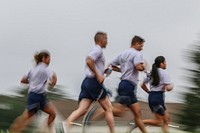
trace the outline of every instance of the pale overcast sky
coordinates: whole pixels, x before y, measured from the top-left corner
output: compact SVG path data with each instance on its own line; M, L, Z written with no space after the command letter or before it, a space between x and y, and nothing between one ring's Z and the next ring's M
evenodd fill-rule
M84 77L85 57L90 47L94 45L93 38L94 34L98 31L105 31L108 35L108 46L105 50L106 61L109 62L114 57L122 51L129 48L131 39L134 35L142 36L146 40L143 52L146 59L151 63L157 55L164 55L168 62L168 71L175 85L174 91L167 94L167 101L179 101L177 95L183 90L180 86L183 82L181 78L183 74L180 68L184 66L184 55L183 51L188 48L199 39L198 33L200 32L200 0L81 0L77 1L73 0L0 0L0 55L1 65L0 74L1 76L0 81L1 87L0 92L5 93L14 86L20 86L19 81L23 74L26 73L33 64L33 56L34 52L42 49L46 49L50 51L52 55L52 60L50 67L56 71L58 76L58 84L66 86L66 91L71 93L72 98L76 99L80 90L80 85ZM111 88L117 86L118 76L111 76L108 82L112 83ZM146 99L147 95L138 90L139 97Z

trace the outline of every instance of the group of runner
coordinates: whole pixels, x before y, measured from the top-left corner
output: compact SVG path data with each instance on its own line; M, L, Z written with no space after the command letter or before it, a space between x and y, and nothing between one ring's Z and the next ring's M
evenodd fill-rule
M166 59L162 56L157 56L151 70L150 74L145 78L141 88L146 91L149 95L149 106L151 110L155 115L155 119L142 120L142 116L140 107L135 93L137 88L139 72L146 70L145 63L141 52L143 48L145 40L139 36L134 36L132 39L130 48L122 52L111 61L109 65L105 68L105 58L103 53L103 49L107 47L107 34L104 32L97 32L94 37L95 44L88 53L85 60L86 65L85 72L85 77L83 81L81 86L81 90L79 96L79 104L77 109L71 113L69 117L66 119L65 124L67 131L70 133L71 123L79 118L85 114L88 110L93 101L98 101L101 106L102 106L104 115L110 131L110 133L115 133L114 120L115 115L119 116L123 111L125 105L132 111L134 120L136 125L143 133L148 133L144 125L145 124L151 124L155 125L162 124L163 131L167 133L168 131L168 125L169 117L166 110L164 99L164 92L172 90L173 86L170 80L169 76L166 71ZM48 121L48 125L50 128L56 116L55 110L53 106L50 102L47 102L46 93L46 86L55 86L57 81L57 77L55 73L48 68L50 61L50 53L47 51L42 51L35 56L36 65L22 78L21 83L29 84L29 91L28 98L27 107L23 114L17 118L12 126L11 125L10 131L19 132L23 130L27 121L39 110L41 110L49 114ZM112 106L111 102L108 95L107 90L104 88L103 83L105 78L104 75L106 73L111 73L110 68L112 71L121 72L120 82L117 90L119 95L118 106ZM150 88L146 86L147 83L150 84ZM16 124L20 122L21 124Z

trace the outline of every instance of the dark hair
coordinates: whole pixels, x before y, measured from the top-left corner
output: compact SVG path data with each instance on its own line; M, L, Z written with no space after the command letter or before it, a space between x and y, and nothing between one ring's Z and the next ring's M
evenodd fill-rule
M38 53L38 51L34 56L34 58L37 65L39 63L42 62L43 58L46 58L50 56L50 54L47 50L43 50Z
M151 84L155 86L157 86L159 84L160 80L159 73L158 72L158 68L159 68L161 63L164 63L165 59L163 56L160 56L156 57L156 58L153 65L152 64L151 76L151 80L152 80Z
M135 45L137 43L144 43L146 41L144 39L139 36L134 36L132 39L131 46Z
M96 33L94 37L94 41L96 42L100 41L102 36L107 35L105 32L100 32L100 31Z

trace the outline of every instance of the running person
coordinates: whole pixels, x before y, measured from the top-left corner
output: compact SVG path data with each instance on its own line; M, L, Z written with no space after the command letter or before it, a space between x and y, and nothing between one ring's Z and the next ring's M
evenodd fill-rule
M147 86L144 84L149 83L150 83L150 89L148 101L149 101L149 106L151 110L155 116L155 119L149 119L143 120L144 124L157 125L163 124L163 131L166 133L170 132L168 130L168 128L169 116L166 110L165 103L165 98L164 100L165 95L165 91L171 91L173 88L173 86L170 80L169 76L166 71L166 61L164 57L162 56L157 56L154 63L152 66L152 70L150 76L145 79L141 87L145 90L148 90Z
M141 110L135 92L136 94L136 88L138 83L138 79L139 71L143 71L145 68L143 63L144 63L141 51L143 48L143 47L145 40L142 38L138 36L134 36L132 39L131 46L129 49L124 51L115 58L111 63L111 65L114 71L121 72L120 82L118 88L119 105L113 109L113 113L117 115L121 113L123 113L124 108L124 104L125 105L130 108L134 116L134 119L136 124L140 129L143 133L145 133L147 132L142 121L141 114Z
M72 112L72 114L67 118L66 123L67 129L68 131L70 127L70 123L74 121L85 114L93 101L98 100L98 101L103 108L105 112L105 114L106 120L110 130L110 133L114 133L114 120L112 112L112 106L106 91L102 84L104 81L104 76L103 78L105 66L105 59L103 53L103 48L106 48L107 42L107 34L103 32L97 32L94 38L95 43L96 43L94 47L91 49L86 57L86 76L82 83L81 87L81 91L79 95L79 104L78 109Z
M111 63L109 67L111 66L112 70L119 72L123 73L122 74L120 78L121 80L118 87L118 96L117 100L118 104L113 105L113 115L115 116L122 117L123 114L125 110L125 106L126 106L132 111L136 125L138 126L143 133L147 132L142 121L141 114L141 110L136 95L136 88L138 83L138 79L139 71L141 71L145 70L145 67L141 51L143 47L143 45L145 41L144 39L138 36L134 36L132 39L131 46L129 49L124 51L115 58L114 59ZM91 118L91 120L95 120L105 114L104 113L101 109L96 111L98 112ZM129 129L132 130L132 129L133 128ZM111 68L106 68L109 69Z
M21 80L21 83L30 85L29 86L28 92L27 107L27 108L22 115L17 118L14 123L11 127L11 132L21 132L25 127L25 126L31 117L39 111L37 110L41 110L43 111L49 115L48 120L48 126L50 127L56 116L55 110L53 105L52 104L48 102L46 95L46 90L48 86L52 86L51 87L55 86L57 81L57 77L55 73L51 70L48 68L50 61L50 54L48 51L44 50L34 56L36 64L36 66L31 69Z

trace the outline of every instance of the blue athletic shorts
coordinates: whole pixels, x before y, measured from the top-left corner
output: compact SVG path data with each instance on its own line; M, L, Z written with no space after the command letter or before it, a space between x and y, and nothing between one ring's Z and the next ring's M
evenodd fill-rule
M152 112L160 115L163 116L166 109L164 101L164 92L162 91L151 91L149 95L148 102L149 100L149 106Z
M128 106L129 106L133 104L138 102L138 101L135 94L135 85L133 85L130 81L126 80L121 80L121 82L119 84L118 88L118 92L117 101L121 104Z
M30 92L28 96L27 107L28 112L35 113L39 110L44 110L44 107L47 105L48 101L46 95L46 93L39 94L32 92Z
M79 96L79 100L80 102L83 98L90 99L96 101L96 100L105 98L107 95L107 94L106 90L102 84L99 84L99 83L96 78L88 78L86 77L83 81L81 87L81 91Z

